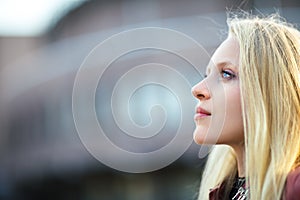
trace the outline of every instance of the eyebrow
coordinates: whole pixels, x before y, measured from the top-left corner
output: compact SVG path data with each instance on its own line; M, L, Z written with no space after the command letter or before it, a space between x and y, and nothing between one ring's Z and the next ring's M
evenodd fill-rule
M227 65L229 65L237 69L237 66L236 66L232 63L229 61L221 61L223 62L219 62L215 65L218 67L223 67Z
M218 64L213 64L213 66L219 68L217 69L224 67L225 66L229 66L227 65L234 67L236 71L237 69L238 71L238 67L231 62L229 61L224 60L226 61L223 61L216 63ZM211 64L210 64L206 71L205 77L206 76L207 76L208 73L207 73L210 68Z

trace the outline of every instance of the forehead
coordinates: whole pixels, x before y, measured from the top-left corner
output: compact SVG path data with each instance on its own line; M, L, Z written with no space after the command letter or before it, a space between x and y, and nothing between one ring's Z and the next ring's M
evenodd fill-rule
M207 70L211 70L210 68L214 66L226 65L229 64L234 66L237 67L239 66L239 46L238 42L234 37L230 36L217 48L211 59L211 61L207 69Z

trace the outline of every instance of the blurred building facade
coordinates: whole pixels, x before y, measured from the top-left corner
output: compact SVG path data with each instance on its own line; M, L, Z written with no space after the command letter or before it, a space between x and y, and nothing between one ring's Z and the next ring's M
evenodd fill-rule
M130 200L141 199L195 199L200 180L200 176L205 160L197 158L198 148L194 143L180 159L164 169L154 172L142 174L131 174L116 171L102 164L92 157L85 148L80 139L75 128L72 112L72 90L76 73L84 59L94 47L107 38L124 30L149 26L168 28L185 33L201 44L210 54L221 42L223 36L219 30L226 30L226 9L234 9L240 7L254 12L271 13L277 10L281 14L290 22L300 25L300 2L296 0L270 0L266 1L252 0L245 3L234 0L219 0L207 1L201 0L179 1L156 0L146 1L125 0L121 1L89 1L72 11L62 18L52 30L46 34L38 37L16 38L4 37L0 38L0 100L0 131L0 199L16 200L27 199L80 199L84 200L105 199L126 199ZM139 54L120 60L118 66L129 66L135 64L141 60L145 63L155 60L163 63L167 60L169 64L178 68L187 65L163 53L156 54L147 50ZM199 79L193 75L193 71L187 71L186 76L195 84ZM115 83L108 81L116 75L107 73L107 87ZM100 102L97 108L99 112L107 112ZM190 48L186 50L195 56L200 56ZM203 67L209 60L203 56ZM163 77L175 82L171 77ZM171 125L169 135L174 130Z

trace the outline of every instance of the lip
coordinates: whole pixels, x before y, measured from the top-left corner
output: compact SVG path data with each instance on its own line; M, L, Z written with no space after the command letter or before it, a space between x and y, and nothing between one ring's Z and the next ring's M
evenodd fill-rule
M210 116L211 116L211 113L208 111L199 106L197 107L196 108L196 115L195 113L194 119L196 120Z

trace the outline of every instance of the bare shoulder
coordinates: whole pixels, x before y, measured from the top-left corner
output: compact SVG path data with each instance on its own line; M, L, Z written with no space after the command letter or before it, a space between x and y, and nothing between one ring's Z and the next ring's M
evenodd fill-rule
M297 168L291 171L288 176L286 181L285 194L285 196L284 194L286 200L295 200L299 199L300 195L300 167L297 167Z

